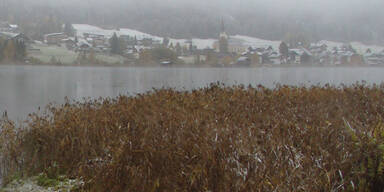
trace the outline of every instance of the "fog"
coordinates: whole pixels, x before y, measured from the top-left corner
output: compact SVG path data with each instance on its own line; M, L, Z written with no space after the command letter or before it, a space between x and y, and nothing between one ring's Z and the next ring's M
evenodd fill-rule
M125 27L139 30L156 35L178 38L188 38L192 37L211 38L217 35L220 21L223 17L226 24L227 30L230 34L241 34L273 40L281 40L289 33L303 33L313 41L323 39L343 41L362 41L368 43L383 44L384 30L384 14L381 10L384 6L384 1L380 0L208 0L107 0L86 0L82 1L74 0L2 0L1 16L3 20L8 19L22 23L26 19L28 23L37 22L48 15L55 16L59 21L75 23L87 23L102 26Z

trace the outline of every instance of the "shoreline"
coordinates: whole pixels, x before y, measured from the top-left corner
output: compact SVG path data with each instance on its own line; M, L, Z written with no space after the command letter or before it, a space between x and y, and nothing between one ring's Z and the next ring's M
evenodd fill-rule
M368 65L364 64L358 65L299 65L295 64L279 65L267 64L255 66L223 66L201 65L191 65L185 64L164 66L158 65L151 65L129 64L51 64L41 63L41 64L22 62L18 62L14 63L0 63L0 66L45 66L68 67L106 67L129 68L224 68L228 69L235 68L233 69L240 68L244 69L247 68L251 69L258 68L348 68L346 67L353 68L380 68L384 67L384 65Z

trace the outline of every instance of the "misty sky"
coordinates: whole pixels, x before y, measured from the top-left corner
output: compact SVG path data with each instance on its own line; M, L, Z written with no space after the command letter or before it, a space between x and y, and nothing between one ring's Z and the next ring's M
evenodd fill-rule
M188 38L189 37L200 37L209 38L216 37L220 20L224 18L229 34L241 34L270 39L282 39L287 32L294 33L300 31L315 39L324 39L348 41L361 40L374 42L381 41L384 45L384 10L384 0L0 0L6 12L9 6L14 6L14 18L22 14L26 14L25 18L19 17L20 21L31 18L35 18L35 22L48 15L54 15L62 21L74 23L87 23L96 25L132 28L157 35ZM19 11L20 7L24 7L27 11ZM3 18L11 14L3 13Z
M89 4L96 8L106 8L115 7L122 8L126 7L129 8L136 7L140 9L147 7L151 9L154 7L164 7L172 9L189 8L204 10L214 13L221 16L225 16L229 13L239 12L250 13L261 9L269 12L270 16L276 17L288 15L309 15L319 17L319 19L330 20L348 19L350 17L371 20L376 18L381 19L383 15L382 10L384 7L384 0L107 0L84 0L80 1L76 0L41 0L39 1L48 2L52 6L85 5ZM39 2L35 0L23 0L26 1L32 1Z
M65 5L77 5L75 4L83 5L88 3L92 4L96 3L99 5L108 5L117 3L121 5L127 5L131 6L137 4L144 4L148 3L177 8L177 7L190 6L195 6L203 8L206 6L211 7L218 7L221 9L225 8L234 9L248 9L262 6L267 8L291 10L297 10L304 11L310 9L313 11L320 11L324 13L337 10L345 13L353 11L364 12L364 11L381 10L384 5L384 0L107 0L81 0L83 1L75 0L12 0L15 1L22 1L37 4L44 3L52 6Z

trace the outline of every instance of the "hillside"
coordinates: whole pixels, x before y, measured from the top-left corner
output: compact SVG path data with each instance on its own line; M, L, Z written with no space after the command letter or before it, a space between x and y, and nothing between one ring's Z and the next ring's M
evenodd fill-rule
M239 1L223 0L201 1L181 0L177 1L173 0L144 0L140 1L132 0L117 0L105 1L99 0L77 1L41 0L37 1L23 0L3 0L0 9L0 19L19 24L22 28L31 33L32 28L38 27L37 33L49 33L50 31L43 22L50 17L57 22L86 23L101 26L115 26L132 28L161 36L168 36L180 39L189 38L215 38L220 27L220 20L224 19L229 34L239 34L257 37L264 39L279 40L290 34L304 34L309 39L315 41L323 39L346 42L355 41L376 44L384 44L384 24L382 19L384 15L381 9L384 5L384 1L378 0L340 0L336 1L326 0L316 2L301 0L288 1L274 0L245 0Z
M149 38L162 41L163 37L127 28L113 29L103 29L103 28L87 24L72 24L80 37L85 33L101 34L106 36L110 38L115 33L118 35L128 35L132 37L136 36L139 39L145 38ZM233 35L229 37L238 40L242 42L244 46L261 47L266 47L271 46L274 50L278 50L280 45L281 41L275 40L270 40L242 35ZM384 46L374 45L368 45L361 42L351 42L351 45L360 53L364 53L369 47L373 52L378 52L384 50ZM192 38L192 42L198 49L213 48L213 43L218 40L211 38L212 39ZM319 43L327 45L330 51L333 47L341 47L344 43L335 41L323 40L317 42ZM183 46L187 44L188 39L179 39L171 38L169 42L174 44L179 43Z

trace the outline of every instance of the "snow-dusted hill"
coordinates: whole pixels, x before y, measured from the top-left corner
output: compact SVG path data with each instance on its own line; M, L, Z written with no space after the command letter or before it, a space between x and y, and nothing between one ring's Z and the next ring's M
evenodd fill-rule
M158 37L145 33L135 30L124 28L122 28L118 30L117 29L113 30L103 29L99 27L86 24L73 24L73 26L76 32L77 36L78 36L82 37L84 33L98 34L103 35L109 38L113 36L113 35L115 32L118 36L123 35L135 36L139 39L147 38L151 38L159 40L163 39L159 37Z
M103 29L99 27L86 24L73 24L73 26L76 31L78 36L82 37L84 33L101 34L107 37L111 37L115 32L118 36L123 35L136 36L137 39L150 38L161 41L163 38L161 37L130 29L126 28L122 28L113 30ZM274 41L261 39L253 37L246 36L240 35L234 35L229 38L240 40L244 46L249 47L249 46L256 47L265 47L272 46L274 50L278 50L281 41ZM374 52L384 51L384 46L370 45L366 45L362 43L358 42L352 42L351 45L360 53L364 53L369 48ZM198 49L213 48L213 43L218 40L212 39L205 39L193 38L192 41L193 45L197 46ZM330 50L334 47L340 47L344 43L331 41L323 40L317 43L326 44ZM170 43L175 45L179 42L181 46L187 45L190 40L184 39L170 39Z

